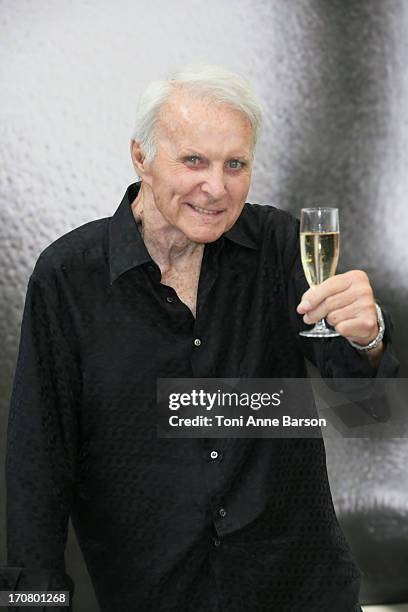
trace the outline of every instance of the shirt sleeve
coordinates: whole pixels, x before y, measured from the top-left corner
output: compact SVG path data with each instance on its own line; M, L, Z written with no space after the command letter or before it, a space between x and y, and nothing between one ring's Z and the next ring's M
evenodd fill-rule
M7 437L6 477L7 495L7 567L0 567L0 585L3 590L67 590L72 600L74 585L71 577L66 573L64 556L70 511L73 498L78 435L77 419L80 389L79 368L74 349L72 332L63 316L63 305L55 284L39 278L34 271L29 281L24 309L18 357L11 396ZM70 606L52 609L71 610Z

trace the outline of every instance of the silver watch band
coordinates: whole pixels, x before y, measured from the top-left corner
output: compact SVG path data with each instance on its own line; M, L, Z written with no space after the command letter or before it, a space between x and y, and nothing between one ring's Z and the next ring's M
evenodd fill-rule
M375 304L377 316L377 321L379 329L377 336L369 343L367 345L363 346L353 342L353 341L349 340L349 342L353 347L362 352L366 352L371 350L371 349L375 348L379 345L383 338L385 330L385 325L383 316L380 307L376 304Z

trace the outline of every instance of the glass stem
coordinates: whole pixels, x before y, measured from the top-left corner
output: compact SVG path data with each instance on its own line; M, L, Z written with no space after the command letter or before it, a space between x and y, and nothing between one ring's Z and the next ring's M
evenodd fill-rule
M326 330L328 329L325 323L325 319L323 318L322 317L315 325L315 329L319 330Z

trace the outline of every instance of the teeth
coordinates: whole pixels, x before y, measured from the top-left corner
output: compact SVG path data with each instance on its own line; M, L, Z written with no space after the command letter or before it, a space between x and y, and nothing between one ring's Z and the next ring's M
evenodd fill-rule
M192 207L193 208L199 212L202 213L210 215L218 214L219 211L211 211L195 206L191 204L190 204Z

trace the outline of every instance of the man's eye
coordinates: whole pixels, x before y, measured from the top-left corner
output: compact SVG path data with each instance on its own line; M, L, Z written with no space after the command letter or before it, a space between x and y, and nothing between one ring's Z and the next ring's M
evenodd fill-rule
M233 159L228 162L230 168L234 169L238 169L243 167L245 164L245 163L241 161L236 159Z
M201 161L201 158L198 156L187 156L186 158L185 156L185 161L189 163L189 164L196 165Z

